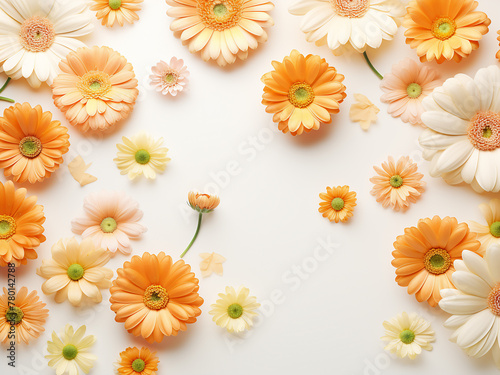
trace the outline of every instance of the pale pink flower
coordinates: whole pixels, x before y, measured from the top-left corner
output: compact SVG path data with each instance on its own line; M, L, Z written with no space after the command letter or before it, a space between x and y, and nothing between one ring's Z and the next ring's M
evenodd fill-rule
M153 74L149 76L151 81L150 83L158 92L162 92L163 95L169 95L176 96L178 92L181 92L188 83L189 72L182 59L177 59L176 57L172 57L169 64L161 60L159 63L152 67Z
M72 232L79 234L84 238L90 237L93 241L96 247L100 247L114 253L118 250L124 254L130 254L132 250L130 242L130 239L138 239L147 229L138 222L142 218L143 213L138 207L138 203L122 192L106 191L92 193L87 196L84 201L84 207L85 216L76 219L72 221Z
M423 111L422 100L432 92L434 88L441 86L443 84L443 80L439 78L437 71L429 67L416 62L407 58L394 65L391 72L385 75L380 86L384 93L381 97L381 101L388 104L388 113L395 118L400 117L403 122L418 125L424 126L420 118Z

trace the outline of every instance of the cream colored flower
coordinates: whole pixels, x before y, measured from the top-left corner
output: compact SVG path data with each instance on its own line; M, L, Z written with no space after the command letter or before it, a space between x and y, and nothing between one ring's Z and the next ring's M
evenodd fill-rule
M79 375L80 369L87 375L97 359L97 357L88 351L96 341L96 337L93 335L85 336L86 326L84 325L78 328L75 333L73 326L67 324L60 338L54 331L52 334L52 341L48 341L47 351L50 353L44 357L50 360L48 365L56 370L56 375Z
M363 130L368 130L371 124L377 122L377 115L381 110L371 102L365 95L359 94L354 94L354 98L355 98L357 102L351 105L349 115L352 122L358 122Z
M103 267L109 260L112 254L104 249L96 249L92 239L85 239L79 244L75 238L59 240L52 248L52 258L43 260L41 266L37 270L37 274L47 279L42 285L42 290L46 295L55 294L55 302L60 303L68 299L71 304L78 307L83 301L87 301L99 304L102 300L100 289L108 289L111 285L111 280L113 276L113 271Z
M162 173L166 168L167 164L171 159L167 157L168 148L163 147L163 138L156 140L150 135L144 132L142 132L130 138L122 137L123 144L117 144L118 151L117 156L114 160L122 175L127 174L131 180L142 174L148 179L156 179L156 173Z
M408 314L404 312L382 324L386 330L386 335L381 339L390 343L384 349L396 354L403 359L407 356L411 359L415 359L422 351L422 349L431 351L432 347L431 343L435 341L434 333L429 322L414 313Z
M493 199L487 204L485 203L478 205L486 221L487 225L480 224L474 221L470 221L468 224L472 231L478 234L477 240L481 242L480 250L484 253L492 244L500 245L500 199Z
M253 324L253 318L259 314L255 310L260 307L260 304L256 302L256 297L249 296L249 289L245 287L240 287L237 292L233 287L228 286L225 290L226 293L219 293L220 300L219 298L216 303L211 305L212 309L208 314L213 315L213 321L218 325L227 329L228 332L234 332L238 333L251 328Z

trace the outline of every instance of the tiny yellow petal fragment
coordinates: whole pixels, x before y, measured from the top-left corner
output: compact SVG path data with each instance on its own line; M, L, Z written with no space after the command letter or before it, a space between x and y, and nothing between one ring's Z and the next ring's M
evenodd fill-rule
M211 253L201 253L200 256L203 259L200 263L200 269L202 273L202 277L209 277L214 271L218 275L223 276L223 268L222 264L227 260L221 255L213 252Z
M84 161L82 157L79 155L68 164L68 168L71 174L76 181L80 183L81 187L96 181L98 178L85 172L91 165L91 163L87 165Z
M363 130L367 131L371 124L377 122L377 114L379 113L380 109L376 106L365 96L361 94L354 94L354 98L355 98L357 102L351 105L349 113L351 121L358 122Z

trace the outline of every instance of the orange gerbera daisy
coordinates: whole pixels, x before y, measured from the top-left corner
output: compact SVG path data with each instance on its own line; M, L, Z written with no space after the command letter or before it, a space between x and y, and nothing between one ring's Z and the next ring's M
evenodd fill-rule
M354 207L356 206L356 193L353 191L349 191L349 186L338 186L333 188L327 187L327 193L320 193L319 197L324 201L320 202L319 212L322 213L322 216L327 218L331 221L340 222L346 222L353 214Z
M42 205L36 205L37 197L35 196L26 197L27 190L25 188L15 189L14 185L10 180L4 184L0 183L0 266L5 266L9 263L14 263L16 267L22 264L26 264L28 259L37 259L37 254L35 248L47 239L43 235L44 230L43 225L45 218Z
M316 55L309 55L305 57L294 49L290 55L284 58L283 62L272 61L275 70L264 74L261 80L265 85L262 103L267 106L266 112L274 114L273 121L279 123L278 128L284 133L289 131L293 135L300 135L305 131L318 130L321 123L331 123L331 113L339 113L339 104L346 98L345 87L342 83L344 76L338 73L334 67L329 66L326 60Z
M407 7L407 12L402 23L405 28L406 43L415 49L422 62L435 60L439 63L452 59L458 62L479 47L479 41L488 31L488 27L491 22L485 13L474 11L478 5L478 1L472 0L412 0Z
M93 4L90 6L90 10L97 11L96 15L97 19L102 19L101 24L107 27L112 27L117 21L120 26L124 26L124 20L131 24L140 19L136 12L140 10L143 0L93 0Z
M383 207L391 207L396 211L407 209L411 203L415 203L424 190L425 182L421 181L423 174L417 172L418 166L408 156L402 157L396 163L391 155L386 162L382 163L382 168L375 166L373 167L377 175L369 179L374 185L370 193L376 197L377 202L382 203Z
M499 50L496 55L496 57L499 61L500 59L500 50ZM498 35L497 39L500 43L500 29L498 32L497 30L497 34L499 34L499 37Z
M132 65L122 56L117 52L108 47L99 47L95 46L91 48L81 48L67 55L65 60L62 60L59 66L62 72L54 80L52 87L54 102L57 107L63 112L70 123L85 132L89 130L108 130L119 121L127 117L133 109L138 93L138 82L135 76Z
M414 294L419 302L427 301L430 306L436 306L441 299L440 290L445 289L455 288L451 278L454 270L454 260L461 259L463 250L468 250L480 254L480 242L476 240L477 234L470 231L466 223L458 223L455 217L446 217L442 220L438 215L432 218L420 219L416 227L405 228L405 235L399 235L394 243L395 251L391 252L394 258L392 264L396 269L396 281L400 286L408 287L408 294Z
M141 257L133 256L130 262L125 262L123 268L117 270L118 277L113 281L113 285L110 289L111 293L110 301L112 310L116 313L115 321L125 323L125 328L135 336L142 336L149 342L161 342L164 336L177 335L179 331L187 330L187 324L196 322L196 317L202 313L199 307L204 302L198 293L199 288L198 280L191 271L191 267L182 260L173 263L171 257L162 252L157 255L145 252Z
M27 287L22 287L15 296L13 301L7 289L3 288L4 293L0 298L0 341L4 343L13 339L10 335L14 330L15 339L18 343L22 341L27 345L31 339L37 339L44 330L44 325L48 316L48 310L43 308L47 305L40 301L36 291L29 293Z
M63 162L63 156L69 149L69 137L66 127L62 126L59 121L52 121L52 112L43 112L39 105L33 108L27 103L22 104L17 103L12 107L5 109L3 116L0 120L0 168L4 168L5 177L13 176L14 181L19 182L29 181L31 183L42 181L50 176Z
M191 208L201 213L208 213L214 210L218 206L220 202L220 198L215 195L204 194L198 193L192 191L188 193L188 203Z
M159 360L155 352L151 352L148 348L144 347L140 349L136 347L130 347L120 353L121 360L118 364L118 373L121 375L155 375L158 370L157 365L158 367Z

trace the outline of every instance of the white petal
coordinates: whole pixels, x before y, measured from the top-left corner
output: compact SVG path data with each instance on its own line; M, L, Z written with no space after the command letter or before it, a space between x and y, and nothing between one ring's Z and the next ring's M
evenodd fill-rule
M487 298L490 292L491 292L491 288L484 280L470 272L456 271L452 274L452 278L455 285L462 292L480 297Z
M468 295L457 295L453 296L450 296L442 299L439 303L440 308L450 314L457 315L468 315L477 313L487 308L488 307L486 299L480 297Z
M440 173L450 172L462 167L471 155L473 151L473 147L468 140L462 140L452 145L443 151L443 152L439 157L436 167Z
M497 172L496 163L500 163L500 160L495 160L495 155L489 151L479 151L479 157L478 164L476 174L476 179L479 185L486 191L492 191L496 184L497 178Z
M485 258L488 264L489 270L494 283L500 283L500 246L496 244L492 244L487 250Z
M450 135L466 135L469 122L462 119L450 113L442 111L427 111L422 114L421 119L424 124L428 127L440 133Z
M485 336L491 329L495 321L495 316L488 310L483 310L473 316L462 327L461 331L457 338L457 344L463 348L467 348L475 344Z
M486 260L482 257L476 253L469 251L463 251L462 256L463 260L469 270L476 275L480 277L493 288L496 284L490 274Z
M462 169L461 174L464 181L465 182L471 184L474 179L476 175L479 157L479 153L480 151L476 149L474 149L468 160L467 160Z

